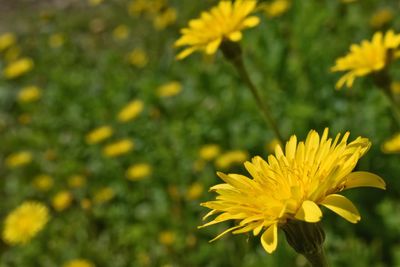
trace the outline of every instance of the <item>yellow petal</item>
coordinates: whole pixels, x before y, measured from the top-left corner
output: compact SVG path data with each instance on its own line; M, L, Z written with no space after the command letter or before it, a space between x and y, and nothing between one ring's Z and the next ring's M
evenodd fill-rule
M243 25L246 27L253 27L259 24L260 20L259 18L255 16L252 16L248 18L243 21Z
M359 171L360 172L353 172L346 176L345 190L346 189L358 187L372 187L381 189L385 190L386 189L386 185L383 179L376 175L372 173Z
M335 194L331 194L326 197L321 203L322 205L336 213L345 219L352 223L357 223L361 218L358 211L351 201L349 200L345 197L341 195Z
M277 234L277 224L273 224L262 234L261 238L261 242L264 249L269 253L271 253L275 251L277 246L278 239Z
M242 39L242 33L240 31L236 31L232 33L228 36L231 41L236 42Z
M192 48L188 48L184 50L176 56L177 61L178 60L181 60L185 58L194 52L197 49Z
M209 43L206 48L206 54L211 55L209 54L214 54L218 48L222 40L223 39L219 38Z
M215 241L220 238L224 235L238 228L242 227L244 226L242 226L238 225L240 226L235 226L228 229L223 232L213 239L209 241L210 243Z
M319 222L322 216L322 213L320 209L317 204L312 201L307 200L305 201L304 201L301 207L295 216L295 218L303 221L310 222Z

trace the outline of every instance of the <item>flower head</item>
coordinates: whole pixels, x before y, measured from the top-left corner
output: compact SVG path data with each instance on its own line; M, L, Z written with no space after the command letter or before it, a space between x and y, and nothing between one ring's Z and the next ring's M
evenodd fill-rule
M218 173L218 175L225 183L211 187L218 195L215 201L209 201L201 205L212 210L203 218L218 214L213 220L200 227L204 227L229 220L236 220L240 221L237 225L228 229L218 236L214 240L229 232L236 234L252 231L255 236L264 230L260 240L267 253L271 253L277 248L277 235L278 227L285 225L288 221L297 220L312 223L319 222L323 214L319 206L321 204L354 224L360 220L360 216L357 210L350 200L337 193L345 189L367 186L385 189L385 182L378 176L368 172L352 172L360 158L368 151L370 144L368 139L360 137L347 144L348 131L340 141L340 133L336 136L335 141L328 137L328 129L326 129L321 137L316 131L311 130L304 142L297 142L296 136L292 136L287 143L284 151L277 145L274 155L270 155L267 161L258 156L244 164L252 179L242 175Z
M27 151L19 151L21 152L14 153L10 155L6 158L6 165L11 168L14 168L28 164L32 161L33 156L32 156L31 152Z
M348 71L345 75L340 78L335 87L339 89L345 85L349 88L353 85L355 78L367 75L374 72L378 72L384 69L390 62L393 58L394 53L391 53L391 51L398 49L400 45L400 34L396 34L390 29L384 36L382 32L375 33L371 41L364 40L360 45L354 44L350 47L350 53L336 60L336 65L331 70L335 72L338 71Z
M9 79L13 79L19 77L28 72L33 68L34 64L32 59L28 58L23 58L16 60L8 64L3 71L3 74L5 78Z
M100 142L110 137L113 133L113 129L109 126L105 125L107 126L102 126L95 129L90 132L86 135L86 142L89 144L95 144Z
M163 97L165 98L174 96L178 94L182 91L182 85L180 82L176 81L173 81L163 84L157 88L157 92L156 92L159 97Z
M125 106L124 106L118 114L117 116L117 120L121 122L127 122L134 119L143 111L144 105L143 101L139 100L134 100L130 102Z
M382 152L387 153L400 153L400 133L397 133L389 139L384 142L381 147Z
M60 212L68 208L72 203L73 198L72 194L68 191L64 190L57 193L52 199L52 205L55 210L59 212Z
M151 175L152 171L152 166L146 163L138 163L129 167L127 171L126 172L126 176L129 180L134 181L138 181L146 178Z
M39 100L41 96L41 89L36 86L28 86L21 89L18 94L18 101L22 103L34 102L35 101Z
M84 259L74 259L64 264L63 267L95 267L95 265L89 261Z
M241 40L242 36L241 31L244 29L254 27L259 24L259 18L255 16L249 16L250 13L253 12L256 6L257 2L252 0L237 0L233 3L230 1L222 1L208 12L203 12L199 18L191 20L188 27L181 30L182 36L175 43L175 47L187 46L177 57L177 59L182 59L196 51L202 51L209 55L214 54L225 39L234 42Z
M122 139L122 140L106 145L103 149L103 155L107 157L116 157L127 153L131 151L134 147L134 142L129 139Z
M6 218L4 224L3 239L6 243L14 245L17 244L25 244L35 236L45 225L49 219L49 212L47 207L40 202L32 201L26 201L9 214Z

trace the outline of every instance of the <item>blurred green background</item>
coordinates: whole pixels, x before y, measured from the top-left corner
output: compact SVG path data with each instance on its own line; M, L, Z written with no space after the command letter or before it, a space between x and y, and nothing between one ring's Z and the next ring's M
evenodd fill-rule
M277 252L272 255L265 254L258 239L244 235L229 235L211 244L207 242L226 228L227 224L198 230L207 211L198 204L215 197L206 190L218 182L216 170L246 174L241 161L256 155L267 156L274 136L265 125L253 99L230 65L218 54L212 58L197 54L182 61L175 61L176 51L172 44L179 36L179 28L219 1L140 0L66 1L2 1L0 8L0 34L11 33L16 37L15 43L0 51L0 186L1 193L0 214L2 221L9 212L27 199L39 200L51 207L51 219L44 229L27 245L10 246L4 243L0 245L0 267L61 266L73 258L87 259L96 266L194 266L306 266L305 260L289 248L281 234ZM302 140L311 128L321 131L328 126L332 135L350 130L351 137L366 136L373 142L372 150L359 162L358 169L377 173L387 181L387 192L370 189L360 189L345 193L358 207L362 216L361 222L354 226L328 211L324 212L323 224L327 232L326 249L332 266L400 266L400 167L398 154L384 154L381 150L382 143L399 130L387 100L368 77L358 79L352 89L335 90L334 86L340 75L329 71L336 59L345 54L351 44L370 38L376 30L400 29L399 2L392 0L363 0L347 3L337 0L290 1L289 9L279 14L259 10L257 14L263 22L257 27L245 32L242 44L250 74L268 102L285 137L295 134ZM32 69L13 78L8 77L3 70L20 58L30 58L33 62ZM135 146L120 155L108 156L103 148L120 140L130 140ZM99 143L91 144L88 135L93 129L108 125L114 134ZM127 104L137 100L127 122L117 116ZM13 165L12 156L25 150L32 158ZM392 66L392 77L400 81L399 63ZM67 200L54 200L61 191L68 195ZM143 168L129 169L134 164L139 164Z

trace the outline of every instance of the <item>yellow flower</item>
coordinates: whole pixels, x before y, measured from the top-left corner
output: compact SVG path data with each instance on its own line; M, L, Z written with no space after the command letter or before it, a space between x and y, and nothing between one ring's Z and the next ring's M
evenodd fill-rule
M47 207L40 202L32 201L26 201L9 214L7 216L4 222L3 236L3 240L7 243L11 245L21 244L25 244L29 241L40 231L44 228L49 219L49 212Z
M117 118L117 120L121 122L126 122L135 119L142 111L144 107L144 105L143 101L139 100L134 100L130 102L118 113Z
M383 8L374 13L370 20L370 25L374 28L381 28L388 23L393 19L394 15L392 10L388 8Z
M11 168L15 168L21 166L23 166L31 162L32 160L32 154L28 151L22 151L20 152L14 153L10 155L6 158L6 165Z
M102 126L93 130L86 135L86 142L89 144L95 144L100 142L110 137L113 133L113 129L109 126Z
M48 42L50 47L55 48L61 47L64 43L65 42L65 38L63 34L61 33L55 33L50 36Z
M394 94L400 94L400 82L392 82L391 87L391 92Z
M80 188L86 184L86 178L84 176L80 175L73 175L68 178L68 183L69 187L74 188Z
M360 220L360 216L356 208L351 201L338 193L343 190L358 187L372 187L385 189L385 182L377 175L367 172L352 172L358 161L368 150L371 144L368 139L359 137L347 145L348 132L340 139L339 133L334 140L328 137L328 129L325 129L321 137L313 130L309 132L305 142L297 142L296 136L292 136L286 144L284 152L280 146L276 147L275 155L270 155L267 161L258 156L253 158L251 162L247 162L243 165L251 175L251 179L243 175L218 173L218 175L225 183L211 187L218 195L215 201L209 201L201 205L212 210L204 218L221 213L210 222L203 225L203 227L229 220L234 220L239 223L217 236L214 240L233 230L233 234L252 232L256 236L265 230L261 236L261 244L268 253L272 253L277 247L277 240L278 228L284 225L291 220L296 220L314 223L321 220L322 212L318 205L322 205L336 213L352 223L356 223Z
M108 157L116 157L127 153L130 151L134 148L134 142L128 139L124 139L114 143L106 145L103 149L103 155L104 155Z
M88 0L88 4L91 6L96 6L102 3L104 1L102 0Z
M28 72L32 69L34 64L33 63L32 59L28 58L22 58L8 64L3 71L3 74L5 78L10 79L16 78Z
M274 0L273 2L267 3L262 6L262 8L267 16L267 17L271 18L278 17L284 14L290 8L291 4L292 3L288 0Z
M155 29L160 30L164 29L175 22L177 18L177 14L176 9L172 8L168 8L154 18L153 23Z
M36 86L28 86L21 89L18 94L18 101L22 103L34 102L35 101L39 100L41 96L41 90Z
M109 201L113 198L114 198L115 194L114 190L110 187L106 187L99 189L96 193L95 191L94 197L93 199L94 203L100 204L105 203Z
M130 15L135 17L139 15L144 12L145 12L149 9L149 5L150 1L148 0L134 0L130 2L128 6L128 11Z
M207 161L213 160L215 158L220 154L221 150L219 146L215 144L208 144L201 147L199 153L200 158Z
M9 32L0 35L0 52L5 50L10 47L16 43L16 38L14 34Z
M52 205L55 210L59 212L64 210L68 208L71 204L73 199L72 194L68 191L59 191L52 199Z
M280 143L278 139L274 138L273 140L268 143L267 142L266 148L267 152L272 153L275 151L276 146L280 145Z
M204 191L204 186L200 183L196 182L192 184L191 184L186 193L186 198L189 200L193 200L197 199L202 195Z
M254 16L247 17L255 9L257 2L252 0L237 0L233 3L230 1L221 1L217 6L212 8L210 11L202 13L200 18L190 20L188 28L181 29L182 37L175 42L175 47L188 46L181 53L177 55L177 59L182 59L197 51L202 51L209 55L216 53L217 50L222 42L226 40L236 42L242 39L242 35L241 31L247 28L254 27L259 24L259 18Z
M46 174L43 174L36 176L33 181L33 186L38 190L43 191L47 191L51 189L54 183L53 178L50 176Z
M92 204L90 200L86 198L85 198L81 200L80 203L82 209L86 210L90 209Z
M148 59L147 55L145 51L139 48L136 48L130 52L127 57L129 63L136 67L141 68L145 67L148 63Z
M157 95L160 97L169 97L174 96L178 94L182 91L182 87L181 83L176 81L172 81L162 85L161 86L157 88Z
M134 181L138 181L143 179L151 175L152 171L152 167L149 164L145 163L141 163L137 164L130 166L126 172L126 177L130 180Z
M175 233L171 231L162 231L159 235L159 242L164 245L169 246L170 246L175 242L176 238Z
M217 158L215 162L216 167L222 169L227 169L231 167L232 165L237 164L241 164L247 160L248 158L248 154L246 151L238 150L233 150L224 153Z
M95 267L95 265L89 261L84 259L73 259L75 260L71 260L64 264L63 267Z
M384 142L381 147L381 150L385 153L400 153L400 133L397 133L392 137Z
M128 26L124 25L118 25L113 31L112 33L115 40L120 41L127 39L129 35L129 30Z
M336 64L331 70L334 71L348 71L344 76L340 78L335 87L339 90L345 83L348 88L352 87L355 78L367 75L374 72L378 72L384 69L386 66L392 59L387 57L392 53L388 52L398 48L400 44L400 34L396 34L391 30L384 35L380 32L375 33L371 42L365 40L359 45L353 44L350 48L350 53L344 57L337 59Z

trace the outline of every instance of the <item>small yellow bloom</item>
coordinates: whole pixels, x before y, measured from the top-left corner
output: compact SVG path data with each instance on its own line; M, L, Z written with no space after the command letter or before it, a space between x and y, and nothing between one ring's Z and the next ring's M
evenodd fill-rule
M400 44L400 34L396 34L391 30L384 35L380 32L375 33L371 42L365 40L359 45L353 44L350 48L350 54L336 60L336 65L331 70L335 72L338 71L348 71L344 76L340 78L336 85L337 90L341 88L346 84L347 88L351 88L356 77L366 76L367 75L374 72L378 72L385 68L387 64L393 58L386 58L392 54L388 52L397 49Z
M157 88L157 95L160 97L169 97L174 96L178 94L182 91L182 87L181 83L176 81L172 81L162 85L161 86Z
M134 0L130 2L128 6L128 11L131 16L136 17L140 15L142 13L147 12L147 11L149 8L150 0Z
M196 182L192 184L191 184L186 193L186 198L189 200L195 200L199 198L203 193L204 191L204 186L200 183Z
M26 201L9 214L7 216L4 222L4 227L2 236L4 241L8 244L12 245L21 244L25 244L33 238L40 231L44 228L49 219L49 212L47 207L43 204L39 202L33 201Z
M89 144L95 144L100 142L112 136L113 132L113 129L109 126L102 126L93 130L86 135L86 142Z
M392 20L393 20L394 15L392 10L389 8L382 8L374 13L370 20L370 24L373 28L377 29L381 28L387 24Z
M85 198L81 200L80 204L82 209L87 210L89 210L91 208L92 204L92 201L91 203L90 199Z
M392 93L398 95L396 94L400 94L400 82L392 82L391 87L391 89Z
M14 153L10 155L6 158L6 162L5 162L8 167L13 168L19 167L28 164L32 161L32 156L31 152L27 151L23 151L15 153Z
M190 20L188 28L181 29L182 37L175 42L175 46L178 47L187 46L181 53L177 55L177 59L179 60L184 58L196 51L202 51L209 55L215 54L221 43L226 40L237 42L242 39L242 35L241 31L247 28L254 27L259 24L259 18L255 16L249 16L255 9L257 1L249 0L237 0L233 2L229 1L222 1L208 12L203 12L199 18Z
M267 142L266 148L267 152L272 153L274 152L276 147L280 145L280 143L278 139L274 138L273 140L268 143Z
M148 57L146 53L143 49L137 48L135 48L127 55L127 59L129 63L136 67L141 68L145 67L148 63Z
M122 139L122 140L106 145L103 149L103 155L107 156L108 157L116 157L127 153L134 149L134 142L129 139Z
M138 181L143 179L146 178L151 175L152 171L152 166L146 163L139 163L131 166L130 166L126 172L126 177L130 180L134 181Z
M122 25L119 25L113 30L112 35L113 33L113 37L116 41L120 41L125 40L129 37L129 30L128 26L124 25L120 24Z
M65 36L61 33L55 33L50 36L48 42L50 47L55 48L61 47L64 44L65 40Z
M220 154L221 150L219 146L215 144L208 144L201 147L199 153L200 158L207 161L213 160L215 158Z
M89 261L85 259L73 259L64 264L63 267L95 267L95 265Z
M74 188L79 188L83 187L86 183L86 178L84 176L80 175L73 175L68 178L68 183L69 187Z
M23 125L29 124L32 120L32 116L31 115L27 113L24 113L18 116L18 122Z
M117 120L121 122L127 122L136 118L142 111L144 107L144 105L143 101L139 100L134 100L130 102L118 113Z
M177 17L177 13L176 9L172 8L167 8L166 10L156 16L153 21L154 28L158 30L162 30L176 22Z
M222 169L227 169L236 164L241 164L247 160L248 158L248 154L246 151L240 150L233 150L224 153L217 158L215 162L216 167Z
M71 193L68 191L59 191L52 199L52 205L55 210L59 212L64 210L68 208L72 203L73 198Z
M32 69L34 64L32 59L28 58L22 58L8 64L3 71L3 74L5 78L10 79L16 78L28 72Z
M16 38L14 34L9 32L0 35L0 52L5 50L12 46L16 43Z
M381 150L385 153L400 153L400 133L397 133L392 137L384 142L381 147Z
M33 181L33 185L37 190L42 191L47 191L51 189L54 183L53 178L50 176L46 174L43 174L36 176Z
M291 2L288 0L275 0L269 3L265 3L262 7L262 8L267 16L267 17L272 18L278 17L282 15L287 12L291 5Z
M18 101L22 103L34 102L35 101L39 100L41 96L41 90L36 86L28 86L21 89L18 94Z
M95 6L99 5L104 1L102 0L88 0L88 4L91 6Z
M162 231L159 235L159 242L164 245L169 246L173 245L176 239L176 236L174 232L170 231Z
M101 204L108 202L112 199L113 199L115 195L115 191L110 187L105 187L100 189L94 194L93 201L94 203Z

